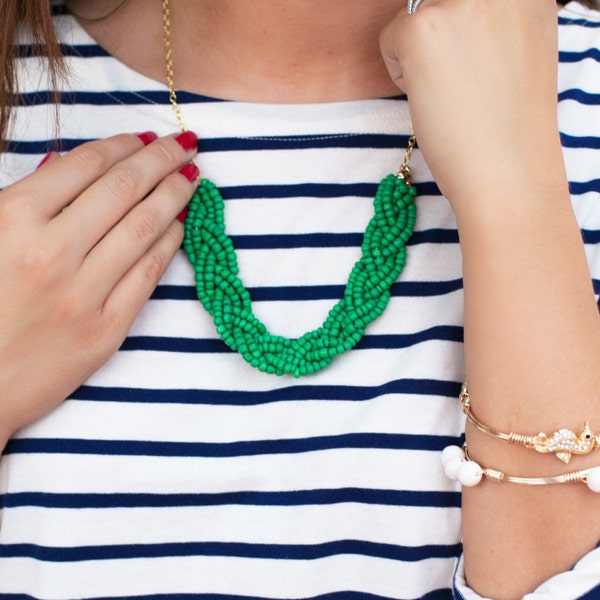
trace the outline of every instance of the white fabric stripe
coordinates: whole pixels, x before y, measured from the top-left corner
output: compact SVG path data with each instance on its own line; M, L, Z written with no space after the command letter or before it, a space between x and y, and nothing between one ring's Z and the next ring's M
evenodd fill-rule
M309 413L303 401L277 403L257 406L202 406L149 404L141 408L134 404L113 405L109 402L66 402L41 421L30 426L19 435L25 437L72 437L75 431L81 439L165 440L164 434L156 424L169 421L177 434L177 441L192 442L198 441L198 429L202 426L203 442L223 443L242 440L290 439L329 435L339 435L356 431L397 434L400 426L405 432L430 431L432 421L441 421L430 433L451 436L457 434L456 423L442 422L458 400L425 396L419 399L393 394L368 401L369 410L365 413L365 402L319 401ZM250 418L255 423L251 429L247 426ZM117 411L121 418L115 422L113 417Z
M217 338L216 333L211 333L209 325L211 318L199 308L197 300L188 301L166 300L151 300L146 306L142 317L138 319L130 331L129 335L163 336L189 338L196 336L195 332L207 332L207 338ZM368 327L367 335L380 334L407 334L419 332L438 325L463 326L458 309L462 302L462 290L446 294L446 300L449 307L446 315L439 315L438 320L432 322L431 316L438 301L437 297L392 297L387 308L392 313L398 315L411 314L411 320L398 319L390 320L384 326L379 319ZM306 302L273 302L257 303L257 306L264 303L264 310L269 314L265 320L273 330L284 331L293 327L301 327L304 332L318 321L317 315L326 314L335 302L332 299ZM588 251L594 255L594 247L590 247ZM289 325L290 315L293 315L293 323Z
M397 489L431 491L456 491L456 485L444 477L437 452L363 449L351 451L341 449L292 455L222 458L171 458L147 457L80 455L7 455L2 460L2 476L10 475L10 491L66 492L163 493L168 490L178 493L216 493L241 490L283 491L288 490L351 487L374 489L388 489L393 482ZM39 516L44 521L42 509Z

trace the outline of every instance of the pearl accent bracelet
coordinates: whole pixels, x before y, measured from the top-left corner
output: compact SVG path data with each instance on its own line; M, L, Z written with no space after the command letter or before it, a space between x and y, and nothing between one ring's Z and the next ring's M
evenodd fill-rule
M480 483L483 477L497 483L512 483L524 485L542 485L572 483L584 483L593 492L600 493L600 466L574 471L551 477L523 477L509 476L499 470L482 467L470 457L466 442L462 448L458 446L447 446L442 453L442 462L446 476L453 480L458 480L464 487L473 487Z
M589 422L585 422L581 432L577 434L571 430L564 428L554 432L551 436L541 433L534 435L528 435L498 432L478 420L473 413L468 392L467 383L463 383L459 397L463 410L467 418L479 431L513 444L520 445L540 453L554 453L556 457L565 463L569 463L572 455L586 455L600 447L600 436L595 435L590 428Z

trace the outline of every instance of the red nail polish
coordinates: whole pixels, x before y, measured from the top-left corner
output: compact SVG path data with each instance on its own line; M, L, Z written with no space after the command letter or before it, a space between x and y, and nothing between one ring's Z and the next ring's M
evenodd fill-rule
M42 167L50 158L52 156L53 152L48 152L38 165L36 168L36 170Z
M180 222L184 223L188 213L188 207L186 206L179 214L177 217L177 218Z
M188 181L193 182L198 178L200 172L197 166L193 163L189 163L182 167L178 172L185 177Z
M177 136L175 139L182 147L185 151L197 150L197 145L198 139L195 133L189 131L185 131Z
M144 132L136 134L138 138L142 141L145 146L149 144L158 138L157 134L151 131L146 131L148 132Z

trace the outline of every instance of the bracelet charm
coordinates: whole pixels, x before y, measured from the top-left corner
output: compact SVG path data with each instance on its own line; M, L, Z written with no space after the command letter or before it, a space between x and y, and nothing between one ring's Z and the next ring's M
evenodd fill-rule
M565 428L558 430L548 437L544 432L536 435L528 435L498 432L480 422L473 413L466 383L463 383L459 397L464 413L469 421L480 431L513 444L520 445L540 453L554 453L557 458L567 464L569 463L572 455L586 455L600 447L600 436L594 434L590 427L589 422L585 422L579 434Z

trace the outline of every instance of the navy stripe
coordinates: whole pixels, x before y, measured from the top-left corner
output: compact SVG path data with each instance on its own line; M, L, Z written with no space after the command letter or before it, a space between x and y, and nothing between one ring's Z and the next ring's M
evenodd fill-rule
M168 594L157 594L138 596L127 595L127 600L290 600L288 596L284 599L249 596L218 594L194 594L188 593L182 594L170 593ZM387 597L356 591L341 591L305 598L292 598L292 600L397 600L397 597ZM439 589L410 600L453 600L452 589ZM0 592L0 598L4 600L41 600L36 597L24 594L9 594ZM117 597L86 597L87 600L124 600L123 596Z
M104 91L89 91L85 90L63 91L54 92L50 90L41 90L34 92L28 92L18 93L13 96L18 106L29 106L52 105L56 104L69 105L113 106L126 105L131 106L148 104L170 106L169 94L168 90L138 90L132 91L111 89ZM186 104L199 103L203 104L212 103L226 103L230 101L178 89L177 94L178 104Z
M356 197L374 198L377 191L378 184L372 183L332 184L317 184L307 183L305 184L275 185L220 186L219 189L224 200L233 200L265 198L271 198L275 199L284 198L306 197L317 198ZM419 196L441 196L441 192L434 182L412 182Z
M216 152L231 151L296 149L325 148L405 148L408 143L409 136L392 134L344 134L326 135L279 136L232 138L216 138L200 140L199 145L200 152L205 151Z
M567 100L573 100L581 104L586 105L596 105L600 104L600 94L586 92L580 89L568 89L570 90L565 90L559 93L558 98L559 102Z
M600 149L600 138L593 136L572 136L562 133L560 134L561 142L563 147L568 148L577 148Z
M152 351L165 352L188 353L214 354L225 353L231 353L235 352L220 339L204 339L168 337L136 336L132 336L125 339L119 350L124 351Z
M322 233L288 234L250 235L230 235L234 248L242 250L310 248L327 248L360 247L363 241L364 233ZM407 245L416 245L429 243L438 244L454 244L459 242L458 232L454 229L430 229L422 231L415 231L409 241Z
M577 52L559 51L559 62L564 63L571 63L580 62L586 59L590 59L595 61L600 62L600 49L594 48L590 48L585 51L581 52Z
M169 442L126 440L96 440L57 438L33 438L13 439L8 442L4 454L31 454L38 453L61 454L89 454L111 456L201 457L206 458L298 454L318 451L356 448L369 449L439 451L449 445L457 444L461 441L457 437L445 436L375 433L352 433L333 436L320 436L305 438L217 443L189 442Z
M590 28L600 28L600 21L594 21L583 19L576 19L560 16L558 20L560 25L569 25L580 26Z
M60 47L61 54L65 57L80 57L85 58L110 57L110 54L100 46L96 44L85 44L75 45L61 44ZM16 48L19 57L28 58L46 56L46 51L44 45L30 44L19 44Z
M288 286L266 287L247 287L253 301L259 301L263 302L274 301L327 300L338 300L344 296L345 285L322 285L318 286ZM392 285L391 290L392 297L429 297L453 293L462 289L462 279L448 281L430 282L409 282L399 281ZM196 292L193 286L160 285L156 288L151 297L154 300L179 300L183 301L196 300Z
M266 198L274 199L303 197L320 198L357 197L374 198L378 185L369 183L335 184L322 184L306 183L302 184L276 185L258 185L238 186L218 187L224 200L232 200Z
M419 379L403 379L393 381L377 386L327 386L294 384L290 386L261 391L196 389L148 389L113 387L82 386L71 395L71 399L83 401L100 401L138 403L163 404L217 405L226 406L252 406L280 402L309 400L314 401L367 401L387 394L406 394L425 396L458 397L461 382Z
M593 286L596 293L596 294L600 294L600 279L592 279Z
M120 349L124 351L136 351L143 350L148 351L192 353L215 353L232 352L227 345L218 339L142 336L131 336L124 341ZM390 334L366 336L355 346L355 350L368 349L390 349L405 348L429 341L440 340L456 342L463 342L463 327L451 326L439 326L411 334Z
M108 494L96 493L40 493L30 492L12 493L0 496L0 507L6 509L35 506L56 509L150 508L223 506L228 505L259 506L290 506L327 505L347 503L366 504L373 505L454 508L460 508L460 492L437 492L352 488L285 491L276 492L246 491L206 494L168 494L112 493Z
M581 232L585 244L596 244L600 243L600 230L591 230L583 229Z
M460 551L460 545L428 545L411 547L357 540L340 540L312 545L231 543L221 542L193 542L150 544L137 544L102 546L50 547L31 544L8 544L0 545L0 557L5 558L25 557L50 562L73 562L105 560L196 556L215 556L238 557L255 559L314 560L341 555L356 555L408 562L413 562L436 558L455 558Z
M231 235L230 238L235 248L241 250L253 250L311 248L337 248L350 247L357 248L362 245L364 233L309 233L305 234L280 234L258 235ZM454 229L430 229L428 230L414 232L407 245L411 246L423 244L459 244L458 230ZM591 244L600 242L600 230L582 230L582 234L586 243Z
M144 90L134 91L118 90L96 91L81 91L57 92L57 94L49 90L40 90L40 91L15 94L14 98L18 106L31 106L52 105L56 103L64 105L116 106L125 105L131 106L148 104L169 106L169 93L165 90ZM228 101L184 91L178 91L178 103L182 104L201 103L223 103Z
M277 150L337 148L381 149L394 148L403 149L406 145L407 137L402 135L370 134L345 134L333 136L295 136L260 138L201 138L198 143L199 153L218 152ZM20 154L41 154L50 144L64 151L68 151L86 142L93 138L61 138L56 140L38 140L34 141L8 140L15 148L14 152ZM264 187L289 187L285 186L246 186L241 189L256 189L260 190ZM374 196L377 184L369 184L371 188L367 195ZM233 191L238 188L228 188Z
M582 182L570 182L569 185L570 193L573 195L580 195L591 192L600 192L600 179L590 180L592 181Z

